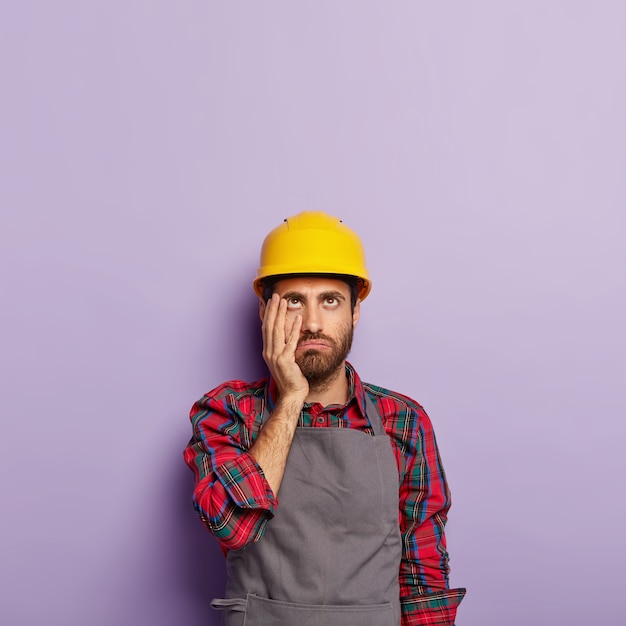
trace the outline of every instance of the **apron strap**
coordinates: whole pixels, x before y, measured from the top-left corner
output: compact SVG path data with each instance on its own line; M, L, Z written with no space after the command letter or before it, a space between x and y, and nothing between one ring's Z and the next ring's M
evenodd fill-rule
M364 392L367 416L369 420L375 435L378 436L386 436L383 423L380 414L369 397L366 392Z

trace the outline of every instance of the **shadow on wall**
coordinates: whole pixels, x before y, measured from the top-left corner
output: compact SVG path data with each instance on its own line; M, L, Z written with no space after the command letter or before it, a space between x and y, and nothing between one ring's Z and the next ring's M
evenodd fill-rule
M213 300L206 307L215 325L206 331L205 361L209 383L204 392L227 380L234 378L251 382L268 375L262 356L262 346L261 323L259 316L258 298L246 289L239 289L225 301L218 302Z
M170 496L173 509L178 510L178 515L172 519L172 525L169 539L179 546L177 551L169 556L176 568L172 573L172 581L178 589L179 596L177 604L182 600L190 605L188 619L179 623L211 625L219 623L219 615L210 608L209 603L213 597L223 597L225 584L225 559L215 538L204 528L191 503L191 495L193 487L193 475L184 464L180 464L173 481Z
M210 608L211 598L223 596L225 584L225 559L216 540L202 524L192 505L193 475L184 462L182 454L191 434L190 424L184 416L201 392L173 415L170 409L160 416L157 407L154 412L155 423L172 425L171 432L160 437L156 450L151 448L146 462L150 465L149 480L125 507L125 531L117 540L116 548L98 575L103 603L98 607L89 607L89 615L84 615L85 607L77 608L76 620L65 623L89 623L95 626L146 624L153 626L172 626L187 625L218 626L222 615ZM232 375L245 380L253 380L267 375L261 354L260 324L256 302L243 296L230 307L223 307L223 328L215 328L213 334L205 333L211 343L207 348L206 369L207 391ZM142 498L139 506L136 497Z
M210 608L211 598L223 596L225 580L225 560L217 542L203 526L192 506L193 475L182 460L182 451L188 441L176 435L165 443L163 448L151 450L151 481L141 489L139 503L135 493L133 502L127 502L124 508L125 530L115 541L115 546L104 563L97 564L97 603L78 602L67 610L73 614L65 616L62 622L49 622L58 626L85 624L96 626L143 624L154 626L202 625L217 626L220 616ZM180 416L170 418L175 422Z
M169 497L172 507L180 512L172 529L172 534L176 534L179 545L177 582L194 610L183 623L190 624L216 625L220 623L221 614L211 609L209 603L213 597L223 597L226 577L225 560L217 541L203 525L192 506L193 475L181 459L175 471ZM242 290L240 296L231 303L231 307L223 307L224 314L222 327L209 337L208 364L212 376L217 376L207 387L206 391L229 378L236 378L249 381L255 380L268 375L262 357L262 342L257 300Z
M192 505L193 475L181 458L192 429L188 426L188 434L183 441L175 441L167 453L171 460L165 467L167 478L161 494L165 502L164 523L159 533L162 544L167 546L162 562L168 567L168 575L164 577L150 573L155 578L150 585L154 593L170 600L162 600L161 611L154 615L150 623L154 625L179 624L211 626L220 624L221 614L209 608L213 597L223 597L226 577L225 559L217 541L203 525ZM220 299L213 298L207 305L208 316L213 319L213 326L202 333L206 340L202 362L206 364L206 385L197 398L190 398L186 411L200 395L228 379L234 378L253 381L268 375L262 356L262 341L257 298L246 289L232 290L233 298ZM179 422L180 414L172 418Z
M223 596L225 584L225 559L216 540L203 526L192 506L191 497L193 486L193 476L180 457L180 462L173 472L169 499L172 509L179 511L179 515L172 517L171 536L178 545L176 553L169 556L177 562L175 577L182 593L191 608L187 620L179 623L211 625L220 623L221 614L209 608L211 598ZM233 300L230 307L223 307L222 327L209 337L210 344L208 351L210 372L220 377L208 385L207 390L229 378L236 378L251 381L267 376L267 370L262 357L262 341L257 298L242 290L239 297Z

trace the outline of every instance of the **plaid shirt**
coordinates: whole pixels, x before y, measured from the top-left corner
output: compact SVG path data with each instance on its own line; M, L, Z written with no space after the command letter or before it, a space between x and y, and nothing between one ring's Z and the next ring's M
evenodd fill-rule
M453 626L457 608L465 593L465 589L449 589L449 570L444 529L450 504L450 495L430 420L421 406L409 398L361 381L352 367L346 363L350 399L345 406L334 405L306 404L301 413L299 427L352 428L374 434L365 413L365 393L370 398L382 417L386 433L390 438L398 467L400 484L399 519L403 550L399 576L403 626ZM235 381L225 383L207 394L194 404L190 414L194 434L184 453L185 460L195 475L194 506L204 523L220 542L224 551L241 549L249 543L260 539L279 502L266 480L260 467L248 452L260 431L265 402L271 414L277 395L275 384L269 378L251 384Z

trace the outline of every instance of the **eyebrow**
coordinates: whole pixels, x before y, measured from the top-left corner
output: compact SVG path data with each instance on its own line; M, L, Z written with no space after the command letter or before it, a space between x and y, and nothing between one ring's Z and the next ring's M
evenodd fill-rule
M321 300L326 299L331 297L340 300L345 301L346 299L344 295L341 292L337 291L327 291L329 292L324 292L319 295L319 299Z

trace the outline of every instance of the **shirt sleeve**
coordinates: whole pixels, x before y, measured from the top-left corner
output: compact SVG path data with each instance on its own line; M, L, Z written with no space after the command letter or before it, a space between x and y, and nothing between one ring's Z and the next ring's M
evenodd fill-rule
M465 593L465 589L449 589L449 562L444 529L450 504L450 494L431 423L426 413L420 407L407 422L413 430L406 452L406 467L400 490L400 522L403 545L403 553L399 577L401 594L402 626L426 625L431 626L454 626L457 608Z
M454 626L458 607L465 594L465 589L457 588L422 594L413 598L405 598L401 600L402 620L402 626Z
M240 415L229 406L224 396L211 394L205 396L193 405L190 415L194 433L184 453L185 460L196 476L193 497L194 507L204 523L220 542L223 551L240 549L261 537L266 524L273 517L277 501L259 465L248 452L250 435Z

